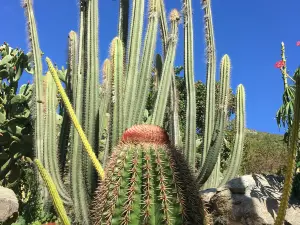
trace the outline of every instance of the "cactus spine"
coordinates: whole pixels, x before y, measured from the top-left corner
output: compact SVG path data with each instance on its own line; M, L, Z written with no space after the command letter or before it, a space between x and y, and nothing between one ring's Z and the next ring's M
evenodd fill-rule
M167 134L164 130L157 126L151 125L137 125L125 131L122 137L122 142L116 147L106 168L106 178L104 182L100 184L93 206L93 218L94 224L195 224L199 225L203 224L203 209L200 203L197 190L188 165L181 154L175 149L169 146L169 139Z

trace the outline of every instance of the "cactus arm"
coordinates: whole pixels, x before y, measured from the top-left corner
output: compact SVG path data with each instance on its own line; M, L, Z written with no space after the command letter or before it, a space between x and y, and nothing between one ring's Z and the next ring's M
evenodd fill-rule
M120 0L119 13L119 18L118 31L118 35L121 40L122 40L124 48L124 53L125 51L127 46L128 32L129 14L129 0Z
M71 224L67 216L67 214L65 208L64 208L62 200L61 200L55 185L51 178L50 174L47 171L43 166L41 162L37 159L34 160L34 161L48 189L52 198L54 206L60 218L63 225L71 225Z
M171 134L172 142L175 146L183 144L181 142L181 136L179 126L178 105L177 92L175 76L173 69L172 71L172 79L170 91L170 114L172 123L170 129ZM160 27L162 43L163 55L165 59L167 53L168 33L168 29L166 13L164 2L163 0L159 0L160 22ZM162 63L162 59L160 55L157 55L156 60L156 66L157 70L156 79L156 86L157 88L159 84L161 79L162 69L161 67Z
M147 98L149 94L149 90L151 77L152 64L154 57L155 50L157 37L158 17L158 0L150 0L149 5L149 21L145 39L143 57L142 55L141 69L139 73L140 75L139 81L138 90L136 109L135 113L136 113L134 124L140 124L143 122L145 107L146 109Z
M57 135L56 129L57 131L56 106L56 102L57 90L50 73L48 72L46 75L46 80L47 85L46 92L46 103L47 105L46 110L47 112L45 120L45 160L45 165L46 169L50 174L56 186L61 197L66 204L72 204L71 200L61 178L60 170L58 162L59 162L58 157Z
M76 88L77 79L76 81L77 69L77 56L78 58L77 51L78 43L77 36L76 32L72 31L70 31L68 37L68 58L67 67L68 65L66 76L66 86L67 94L71 102L74 109L75 109L75 105L74 96L76 96ZM63 173L66 167L66 159L68 152L68 144L70 143L71 131L71 124L70 119L67 113L64 108L63 113L63 120L59 136L59 148L60 156L61 172ZM51 78L51 73L50 76Z
M234 148L232 152L232 155L229 167L227 171L226 171L223 179L220 185L224 185L225 183L233 178L234 178L237 173L240 166L242 160L244 143L245 133L245 91L243 85L240 84L237 89L237 104L236 109L237 107L236 116L236 134Z
M211 6L211 0L202 0L203 8L204 12L205 34L205 39L207 47L206 48L207 65L206 82L207 89L206 96L205 129L201 165L203 165L209 150L214 128L215 114L215 88L216 66L215 43L212 17Z
M219 101L219 106L217 110L217 115L215 128L209 150L203 166L201 167L200 172L197 178L198 185L202 186L207 180L211 174L218 160L219 154L222 147L224 136L224 131L226 127L227 119L227 112L229 89L231 64L228 55L223 55L221 62L220 74L221 78L220 81L221 81Z
M35 153L37 158L42 162L44 162L43 149L43 136L44 132L43 125L43 107L41 103L42 98L42 73L43 75L42 67L41 48L40 50L39 42L34 14L32 0L24 0L23 5L27 19L27 24L29 40L29 44L31 47L34 65L34 90L35 95L32 96L35 97L34 104L31 106L32 114L34 117L34 124L35 130L34 134L35 142Z
M112 146L116 146L123 132L123 113L122 109L123 89L123 82L124 72L123 68L124 56L124 50L122 42L120 38L116 37L112 42L111 51L112 72L113 82L113 99L114 97L113 105L113 109L112 132Z
M51 60L49 58L45 58L49 68L49 70L53 78L64 103L71 119L83 143L84 147L88 154L100 178L103 180L105 176L104 171L91 147L91 146L88 141L86 136L83 131L81 126L80 125L68 98L61 84L56 71L52 64Z
M93 149L97 149L96 143L97 144L95 132L97 125L98 100L99 70L99 43L98 25L99 26L98 0L92 0L90 1L86 1L83 15L84 23L83 23L85 35L84 38L84 57L85 61L84 66L84 76L85 80L84 91L84 113L83 128L87 136L89 142L93 148ZM94 177L94 171L89 158L85 151L83 154L83 174L85 179L87 191L91 194L96 185Z
M137 95L138 72L138 68L142 38L142 32L144 16L144 8L145 0L133 0L132 11L131 27L129 44L128 49L128 62L126 72L126 84L124 100L124 125L123 130L131 126L135 107L135 104L133 104Z
M286 211L292 188L293 181L296 164L297 147L298 141L298 137L300 118L300 74L299 72L295 74L296 82L296 89L294 111L294 117L292 125L292 133L289 146L290 151L289 152L287 164L287 169L286 171L284 184L282 196L280 203L279 209L278 210L278 214L275 221L275 225L282 225L284 221L286 213Z
M112 82L111 65L111 61L108 59L106 59L103 64L102 72L103 78L103 87L102 87L100 95L102 95L99 108L99 115L100 119L99 126L99 140L103 139L102 138L103 132L106 127L105 128L105 124L108 124L104 122L106 121L106 113L108 113L109 107L110 104L111 106L112 92Z
M174 146L181 146L182 144L180 129L179 119L179 115L178 110L179 112L178 105L178 101L179 103L178 96L178 90L177 90L175 74L173 72L172 76L171 93L172 97L171 101L172 119L172 131L173 135L172 137Z
M194 55L193 46L194 48L193 39L193 26L192 9L191 0L185 0L183 4L184 4L183 11L184 9L184 74L186 85L187 100L186 113L185 143L184 154L191 167L195 169L196 149L196 101L195 97L194 74Z
M71 132L71 145L70 149L71 151L70 178L71 190L72 198L74 202L74 210L77 221L81 223L85 222L87 224L89 223L88 200L86 189L84 185L83 174L82 144L78 132L74 129L76 129L72 123ZM84 2L81 2L80 15L80 21L79 40L78 47L76 53L76 58L78 58L77 68L75 76L73 80L74 87L73 91L75 111L79 123L82 123L83 119L83 107L84 80L83 76L84 72L84 35L84 8Z
M164 116L170 89L171 83L171 76L173 68L175 58L176 50L178 39L178 24L180 16L178 11L174 9L171 13L170 15L171 23L171 29L168 46L168 49L162 72L162 77L158 92L158 93L155 104L154 111L152 116L151 123L157 125L162 126L163 124Z

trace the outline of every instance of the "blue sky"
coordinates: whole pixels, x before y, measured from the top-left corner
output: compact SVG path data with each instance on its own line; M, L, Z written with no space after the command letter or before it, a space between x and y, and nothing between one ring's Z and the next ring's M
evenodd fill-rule
M299 57L300 53L300 47L296 47L296 41L300 40L300 31L299 26L300 16L299 12L300 6L300 0L290 0L285 2L278 0L255 0L249 1L227 0L212 0L212 5L218 65L223 54L229 54L232 64L232 74L231 85L234 91L240 82L245 86L246 98L247 128L273 133L283 133L283 129L279 130L274 119L276 111L281 104L283 86L280 71L274 68L274 63L280 59L280 43L284 40L286 47L287 65L291 73L300 65ZM70 30L78 31L78 0L61 0L41 1L35 0L34 5L41 47L42 51L55 62L59 65L65 65L67 54L67 37ZM27 50L26 21L20 0L1 0L1 11L0 18L1 24L0 43L7 42L13 47L18 47ZM110 41L117 35L117 25L119 0L100 0L100 60L101 66L108 53ZM205 80L205 65L203 23L203 13L201 9L200 0L193 0L195 69L195 80ZM181 23L180 32L180 39L177 50L176 66L183 64L183 28ZM164 0L168 13L173 8L182 9L182 0ZM22 80L27 81L26 75Z

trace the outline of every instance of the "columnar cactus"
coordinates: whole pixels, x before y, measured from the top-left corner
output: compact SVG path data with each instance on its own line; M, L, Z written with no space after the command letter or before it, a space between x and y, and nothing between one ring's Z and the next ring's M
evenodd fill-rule
M203 207L198 196L198 191L190 169L182 154L178 150L171 146L167 133L160 127L153 125L137 125L126 130L123 135L120 143L113 152L110 160L106 167L106 179L99 185L92 209L93 224L189 224L198 225L203 224Z
M216 62L211 10L209 0L202 0L205 16L205 29L207 48L207 84L206 123L201 167L198 172L196 184L188 168L190 165L195 173L196 138L195 133L195 104L193 60L193 32L191 0L184 0L185 61L184 65L187 95L186 127L184 157L172 147L165 132L156 126L167 127L165 119L169 117L170 131L173 144L181 144L176 106L176 91L174 73L174 64L178 39L180 15L176 9L172 10L170 16L170 33L168 29L165 9L163 0L149 0L149 20L144 43L142 37L145 0L132 0L132 12L129 40L127 36L129 0L120 0L120 18L118 36L113 40L109 58L105 61L103 70L104 82L100 85L98 79L99 72L98 47L98 0L80 0L80 26L78 38L74 31L69 32L69 46L68 69L59 71L49 59L45 59L63 101L63 123L60 127L59 135L52 135L57 127L57 99L53 81L46 83L45 93L42 89L42 81L47 79L42 73L42 55L39 45L32 4L32 0L23 0L28 22L29 39L32 49L34 67L30 72L34 74L34 96L31 109L34 123L35 149L35 156L49 172L64 203L74 206L75 219L71 223L91 224L89 208L97 179L94 172L96 168L99 178L105 179L98 188L100 193L94 202L93 215L95 223L121 221L125 224L131 221L138 223L145 220L153 224L163 223L172 224L202 224L202 209L196 192L211 176L217 162L222 144L227 117L226 110L229 85L230 61L226 54L221 61L221 74L222 92L220 97L221 107L215 110L215 76ZM157 90L155 103L146 122L144 118L152 66L155 53L157 31L159 22L161 28L163 47L162 57L157 57ZM59 164L67 162L67 149L70 162L70 191L67 191L59 170L64 169ZM118 144L125 129L134 125L148 122L153 125L135 127L124 132L122 143ZM232 158L240 158L240 148L244 144L241 136L237 149ZM244 129L244 116L238 116L239 131ZM102 139L106 139L104 144L105 151L98 155ZM237 167L233 167L227 172L232 177ZM107 165L105 175L99 161ZM241 111L239 115L243 115L243 99L241 96ZM64 82L67 90L67 96L60 82ZM124 190L116 194L110 190ZM57 151L61 157L55 161ZM73 122L72 126L68 127L69 120ZM111 197L119 197L117 202ZM50 197L45 194L45 201ZM140 55L142 43L144 48ZM169 102L170 109L166 110Z

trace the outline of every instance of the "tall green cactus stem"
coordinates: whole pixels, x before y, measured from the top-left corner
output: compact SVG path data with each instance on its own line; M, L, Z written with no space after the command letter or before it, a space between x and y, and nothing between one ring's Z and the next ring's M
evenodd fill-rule
M157 37L158 21L158 0L149 0L149 7L148 26L145 38L144 49L141 64L141 68L139 73L140 77L138 81L138 87L137 102L135 112L135 117L133 121L134 124L141 124L143 121L145 108L146 108L147 99L149 94L147 90L149 90L151 77L152 63L154 59L154 55L155 51Z
M156 100L153 114L151 123L156 125L161 126L163 125L163 121L168 98L171 84L172 77L171 77L173 69L176 52L176 50L178 39L178 25L180 17L180 16L179 12L175 9L174 8L170 14L171 28L169 39L167 53L164 63L162 72L162 76Z
M110 146L116 146L123 132L123 110L122 112L123 106L123 82L124 72L123 68L124 56L124 50L122 42L120 38L116 37L112 42L111 47L111 60L112 64L113 92L113 110L112 133L112 145Z
M293 118L292 128L291 133L292 131L289 147L289 152L287 164L287 169L285 174L285 178L282 196L280 204L278 211L278 214L275 221L275 225L282 225L284 221L286 213L286 210L288 206L288 202L290 197L293 181L294 173L296 165L297 145L298 141L298 137L300 118L300 74L299 72L295 74L296 82L296 90L294 108L294 120Z
M235 177L237 173L240 166L242 160L244 143L245 133L245 120L246 122L245 115L245 91L243 85L239 84L237 88L237 92L236 117L236 123L235 127L236 131L235 142L234 147L232 153L230 164L227 171L226 171L223 179L220 185L223 185L228 181Z
M193 27L192 8L192 4L191 0L184 0L183 5L184 5L183 9L184 13L184 76L186 84L187 101L186 112L186 118L185 139L185 143L184 154L191 167L195 170L196 148L196 102L194 80L194 55L193 46L194 48L193 39Z
M71 224L68 218L65 208L64 208L62 200L61 200L55 185L51 178L50 174L48 172L43 166L41 162L37 159L34 160L34 161L48 189L52 198L56 211L60 218L63 225L71 225Z
M84 38L84 49L83 56L84 58L83 73L85 81L84 84L84 108L83 123L83 127L88 139L90 144L92 145L93 149L97 149L96 137L95 132L96 128L98 128L97 122L98 102L99 91L98 87L99 83L99 52L98 36L99 38L98 29L99 18L98 11L98 0L91 0L89 1L81 0L85 4L83 8L83 29L85 33ZM88 193L91 195L96 184L95 182L94 171L90 160L86 152L83 152L83 173L85 180Z
M50 174L53 179L56 186L61 197L66 204L72 204L71 199L63 183L58 162L59 162L58 157L57 129L57 115L56 111L57 107L57 89L49 71L46 75L47 82L46 93L46 112L44 141L45 145L45 166L47 170Z
M63 88L57 75L57 73L50 59L46 57L46 61L50 72L53 77L53 78L64 103L74 125L78 133L88 154L92 161L95 168L98 173L99 177L103 180L105 176L102 167L99 162L88 141L86 136L83 131L77 119L73 109L67 96Z
M126 70L126 84L124 100L124 125L123 130L131 126L133 121L134 115L135 104L131 103L134 103L137 96L138 71L138 69L142 39L143 24L144 16L144 8L145 0L133 0L131 21L130 40L129 40L127 57L128 55L128 62Z
M220 83L221 81L219 100L218 99L219 105L217 109L217 115L216 119L215 128L212 139L210 147L204 164L201 168L200 172L197 178L197 182L201 187L205 183L210 176L217 162L219 156L220 150L222 147L224 136L224 131L226 127L227 121L227 115L228 97L229 93L230 73L231 66L229 56L225 54L222 58L221 62L220 75Z
M111 105L112 95L112 80L111 61L108 59L106 59L103 64L102 73L103 81L103 85L101 89L102 90L100 94L102 95L99 108L99 120L100 118L99 125L99 140L101 141L104 130L108 131L109 128L105 125L108 125L107 120L106 113L108 113Z
M179 117L179 112L178 101L179 103L178 97L175 74L173 72L172 75L172 80L170 93L171 97L170 100L170 104L171 124L171 131L172 135L171 136L172 140L172 144L175 146L182 146L182 142L180 130Z
M27 20L27 27L29 43L33 55L34 67L34 82L33 95L35 98L34 104L31 106L32 114L36 119L34 119L34 124L35 130L34 134L35 140L35 149L36 157L42 162L44 161L43 152L43 135L44 131L43 126L43 114L42 97L42 77L43 73L42 68L42 59L41 57L42 53L40 48L39 43L36 25L33 8L32 0L24 0L23 5L25 12Z
M76 95L77 74L78 44L77 35L75 31L70 31L68 37L68 56L67 67L68 65L66 76L66 91L74 109L76 108L74 98ZM68 152L68 146L70 142L71 135L71 122L67 112L63 109L63 119L60 131L59 138L59 146L58 146L60 158L59 163L60 161L61 169L62 173L66 170L66 160ZM51 78L51 73L50 76Z
M216 66L215 45L214 34L212 17L211 6L211 0L202 0L202 2L204 13L205 34L206 48L207 67L206 82L206 105L205 110L206 108L205 119L205 127L203 147L201 165L203 166L210 147L210 145L214 129L215 113L215 88Z
M63 102L70 117L80 137L85 150L86 150L99 176L102 180L104 177L104 172L101 165L98 160L85 134L84 133L82 128L79 123L75 113L63 88L57 75L57 73L51 62L49 58L45 58L48 65L49 70L52 75L59 92L61 95ZM83 173L80 172L83 170L77 170L81 168L81 165L75 164L80 167L76 168L75 169L72 165L71 172L72 193L73 199L75 202L75 211L80 214L76 214L77 219L80 223L85 224L89 224L89 212L87 208L88 203L87 202L87 196L85 191L85 187L82 182L82 177ZM81 151L77 148L72 151L72 159L79 160L74 162L80 162L81 156ZM79 147L79 144L81 144L76 137L74 131L74 141L76 141L74 147ZM76 104L77 108L81 104ZM78 199L74 199L74 197L78 197ZM80 98L79 100L75 103L79 103ZM82 83L79 80L78 83ZM79 183L74 183L76 181ZM84 189L77 189L82 188Z
M166 132L158 126L150 125L139 125L131 127L125 131L122 137L122 141L114 150L109 163L106 168L106 179L100 184L92 207L92 211L94 224L171 224L190 224L199 225L203 224L203 207L200 201L193 177L186 162L180 152L170 146L169 138Z
M176 83L174 71L172 69L172 79L170 91L170 96L169 101L170 105L169 109L169 115L172 122L171 121L170 127L170 131L172 142L175 146L179 146L182 145L180 132L179 125L178 104L177 93ZM163 0L159 0L160 22L161 40L162 38L163 55L165 59L167 53L168 35L168 29L167 20L164 2ZM162 60L160 55L157 55L161 58L156 58L157 67L158 71L157 71L159 76L157 81L160 81L156 84L160 83L162 70L159 64L161 63L162 65Z
M43 73L42 62L42 53L40 48L35 18L34 15L33 4L32 0L23 0L23 6L25 13L27 21L27 28L29 44L32 54L34 66L33 71L34 82L33 89L32 103L30 107L34 125L34 145L35 155L37 159L44 163L44 148L43 139L44 131L43 121L44 117L42 101L43 97L42 77ZM44 203L48 201L47 193L46 189L43 189L42 198L44 199Z
M119 16L118 33L119 37L122 41L124 48L124 54L126 51L128 35L129 17L129 0L120 0L119 11Z
M72 123L71 130L71 135L70 148L71 152L70 177L71 191L72 199L74 203L74 212L76 219L79 223L85 224L89 224L88 197L84 183L83 176L82 142L76 129ZM76 73L72 79L73 84L74 82L73 97L73 108L75 105L75 113L79 123L82 124L83 120L83 106L84 80L83 76L84 72L84 59L83 55L84 49L83 50L84 42L84 19L83 15L84 7L83 3L81 1L80 19L80 23L79 40L78 47L76 50L76 57L78 61Z

